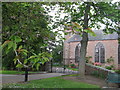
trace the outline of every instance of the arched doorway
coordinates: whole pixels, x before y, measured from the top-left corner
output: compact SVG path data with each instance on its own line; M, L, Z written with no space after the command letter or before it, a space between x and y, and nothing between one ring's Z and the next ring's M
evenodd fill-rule
M95 49L95 62L104 63L105 61L105 49L102 43L99 42L96 46Z
M80 54L80 50L81 44L80 43L78 44L77 45L75 49L75 62L78 63L79 62Z

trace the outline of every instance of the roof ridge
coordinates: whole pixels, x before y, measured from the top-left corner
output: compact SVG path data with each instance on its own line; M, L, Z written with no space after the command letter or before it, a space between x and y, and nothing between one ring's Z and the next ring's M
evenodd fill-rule
M88 35L89 40L117 40L118 38L118 34L115 32L114 32L111 34L107 34L103 33L103 31L98 30L98 32L94 32L98 35L94 36L89 35L91 34ZM75 42L83 40L82 39L82 37L79 37L81 36L76 34L74 35L70 38L69 38L67 42ZM97 31L97 30L96 30L96 31Z

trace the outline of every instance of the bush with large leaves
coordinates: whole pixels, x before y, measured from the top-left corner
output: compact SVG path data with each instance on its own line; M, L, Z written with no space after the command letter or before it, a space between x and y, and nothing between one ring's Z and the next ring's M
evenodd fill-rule
M18 43L19 43L23 40L18 36L12 36L10 40L6 41L2 44L2 48L5 53L3 54L5 55L12 51L13 52L15 53L14 62L15 63L17 68L24 68L22 67L26 68L33 67L31 68L36 67L37 71L38 70L40 65L45 63L45 62L49 61L50 57L51 59L51 54L47 52L43 52L38 54L32 53L34 54L29 57L28 58L28 54L29 52L27 50L22 47L22 46L21 44L18 48Z

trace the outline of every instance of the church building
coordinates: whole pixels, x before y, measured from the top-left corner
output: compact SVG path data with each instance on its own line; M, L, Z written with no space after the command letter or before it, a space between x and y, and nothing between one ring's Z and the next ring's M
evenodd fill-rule
M117 50L120 48L118 44L118 34L115 32L111 34L106 34L101 30L94 30L94 31L96 35L97 36L94 36L88 35L89 41L88 40L87 52L86 57L90 58L89 59L88 63L89 63L93 64L97 62L98 63L99 63L104 67L108 65L109 67L109 65L113 65L115 69L120 69L120 59L119 54L120 52ZM80 41L83 39L79 36L81 35L78 35L70 33L67 35L65 35L66 41L65 39L64 44L63 57L65 65L69 65L73 64L78 65L78 61L77 61L79 57L78 57L80 54L80 49L81 45Z

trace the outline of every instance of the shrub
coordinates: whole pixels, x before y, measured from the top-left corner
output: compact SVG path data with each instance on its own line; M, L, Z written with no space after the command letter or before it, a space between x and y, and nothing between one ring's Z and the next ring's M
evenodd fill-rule
M115 70L116 73L120 74L120 70Z
M113 65L109 65L104 67L107 68L105 69L111 70L115 67Z
M86 58L86 63L90 63L89 62L92 57L93 56L89 56L87 57Z
M69 67L69 65L64 65L64 67Z
M101 63L97 62L95 62L94 65L97 66L101 66Z
M107 59L107 63L110 63L114 61L113 57L111 55L111 57Z
M114 69L114 65L109 65L105 66L106 69L110 70Z
M76 68L76 65L75 64L71 64L70 67L72 68Z

